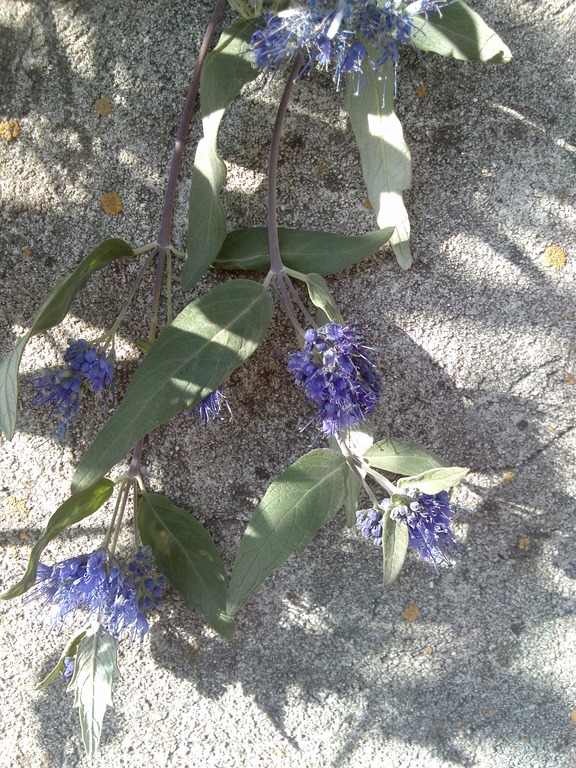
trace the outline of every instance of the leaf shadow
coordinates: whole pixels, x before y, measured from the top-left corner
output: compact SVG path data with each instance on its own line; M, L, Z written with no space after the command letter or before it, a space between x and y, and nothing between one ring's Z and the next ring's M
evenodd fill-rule
M238 639L228 646L207 634L199 621L178 605L151 629L151 649L157 664L193 681L207 698L217 699L234 680L292 745L311 744L288 716L300 701L315 734L331 707L340 729L336 754L328 753L325 765L346 765L373 734L379 754L385 754L386 740L422 745L444 760L472 766L475 751L492 743L513 762L512 748L526 738L522 764L543 765L574 753L566 716L572 701L557 685L563 670L548 677L538 671L537 652L544 658L547 627L573 615L573 605L553 578L575 579L574 553L566 514L575 501L560 489L565 473L563 436L545 433L549 404L489 373L482 386L458 387L442 367L442 352L428 353L394 322L381 315L374 321L377 335L392 341L384 351L389 377L389 413L376 416L379 430L426 442L446 458L489 472L517 466L515 483L470 488L485 499L465 522L468 550L455 570L433 577L409 558L402 581L381 595L377 553L341 534L337 523L322 531L302 558L292 559L264 585L240 618ZM413 98L400 108L414 158L415 182L409 197L419 263L411 274L401 276L404 304L396 303L398 317L427 310L432 318L463 314L498 338L512 323L515 333L549 328L541 307L570 301L566 291L537 264L537 248L544 237L562 242L572 237L542 201L533 197L533 241L529 250L510 234L513 209L534 194L532 156L552 158L549 169L543 168L537 190L571 202L571 157L553 143L559 103L571 104L572 69L568 59L554 58L555 87L545 78L555 53L539 25L525 38L511 24L525 21L519 6L502 32L517 56L506 72L426 58L426 69L401 69L399 102L423 76L430 85L432 110ZM100 59L90 86L95 96L110 87L118 96L119 139L111 141L104 120L85 113L76 130L79 149L71 151L70 113L62 120L61 104L78 103L84 80L63 53L51 78L38 63L31 72L28 91L18 84L18 56L12 78L0 82L1 101L16 114L38 116L59 129L30 148L29 164L37 160L54 185L51 209L29 197L11 200L4 210L2 277L16 280L18 301L4 320L3 348L10 343L14 325L35 311L39 285L59 279L92 244L93 233L154 236L149 211L160 210L159 184L168 162L167 132L175 125L180 104L170 94L184 89L182 58L190 55L189 12L176 3L171 23L137 32L151 37L136 57L119 40L133 25L133 10L109 4L54 3L93 20L112 19L119 32L112 56L109 46L94 46ZM176 478L190 478L190 461L176 451L184 443L191 448L200 474L194 496L209 492L202 510L209 527L233 547L244 521L234 510L250 508L249 495L263 492L268 479L306 447L309 438L297 434L304 403L296 394L277 395L283 364L270 356L284 347L288 329L280 325L248 371L239 403L249 411L206 435L188 437L181 424L159 429L149 441L154 452L145 468L151 481L177 495L185 493ZM332 90L311 84L311 95L302 95L287 126L283 223L294 226L314 204L314 221L334 222L344 233L373 226L370 212L363 208L361 175L344 156L351 146L336 118L330 128L307 107L318 98L319 112L335 101ZM463 233L470 236L470 246L486 244L531 280L530 288L488 282L489 266L475 265L477 280L457 270L459 305L451 305L449 273L456 263L449 239ZM398 278L394 266L375 258L366 268L344 272L340 292L348 309L363 317L362 300L380 279ZM111 220L94 207L94 195L122 184L130 214ZM76 305L78 321L108 311L102 298L117 287L117 272ZM210 471L233 460L232 447L250 430L251 446L242 441L243 479L209 479ZM89 141L111 142L99 171L108 185L74 173L91 162ZM257 153L243 135L228 155L246 169L261 168L261 133ZM253 223L264 221L263 196L235 189L228 193L242 217L251 201L261 205ZM533 120L542 118L547 136L526 123L487 107L495 98ZM53 700L47 693L37 714L47 732L72 720L47 715ZM59 34L44 13L48 5L36 1L50 50L61 48ZM78 199L58 186L63 156L70 157L69 179L81 187ZM154 56L155 79L146 87L135 76L145 56ZM407 602L422 604L421 620L409 625L400 618ZM507 175L514 186L496 184L493 179L519 161L527 172ZM37 259L27 265L19 258L33 231ZM23 25L12 39L15 51L27 50L30 38ZM426 295L435 260L439 268L435 295ZM565 321L557 327L568 343L573 337L573 326ZM172 448L170 469L158 465L165 447ZM140 99L156 100L159 108L142 114ZM554 182L559 157L566 157L566 175ZM527 551L517 550L519 535L533 541ZM37 101L36 95L53 89L54 101ZM471 93L483 98L480 108L470 111ZM456 127L464 112L472 116L464 131ZM538 306L527 303L530 289L541 297ZM488 3L491 14L502 15L501 3ZM131 156L129 164L118 163L124 148ZM231 123L222 140L232 140L235 128ZM435 646L431 655L421 655L431 639ZM190 642L199 637L203 646L197 652ZM260 126L265 109L253 112ZM260 422L274 419L274 431ZM89 219L90 233L79 224ZM302 159L303 171L291 170Z
M190 638L203 646L189 668L167 649L160 623L152 628L151 651L157 663L193 682L203 695L218 700L232 681L240 683L244 695L272 720L281 738L298 750L307 736L291 727L291 707L300 706L313 720L332 701L339 735L332 734L333 755L322 757L326 765L345 765L359 754L363 734L374 750L390 741L426 747L437 758L465 766L473 764L473 752L483 740L497 744L526 739L527 762L541 760L545 754L567 755L572 746L565 714L570 697L523 664L531 642L551 621L575 615L573 603L555 584L556 563L549 572L542 572L543 549L569 546L560 534L569 497L558 494L555 514L543 514L528 479L536 461L542 472L554 474L561 448L555 439L543 446L538 424L543 415L538 404L494 390L491 408L486 405L487 393L459 389L433 358L398 329L386 328L388 349L403 351L404 367L399 364L388 414L382 421L408 439L432 438L426 443L448 459L464 457L476 471L508 465L512 457L524 457L517 483L481 490L483 499L473 513L462 511L458 519L464 540L457 566L436 576L410 555L399 582L383 592L380 586L378 551L340 530L341 519L321 530L302 557L292 557L268 579L238 617L238 638L229 645L208 637L196 618L172 613L169 621L183 650ZM524 428L505 436L498 427L502 415L516 408L528 413ZM404 606L414 602L421 606L421 619L412 625L401 619ZM522 595L531 594L530 606L520 604L515 590L506 586L523 583ZM243 454L247 473L258 459L256 448ZM520 536L533 542L527 551L517 549ZM217 503L234 504L234 487L229 502L221 495ZM207 523L218 530L217 513ZM410 375L415 369L424 373L415 381ZM454 426L447 433L448 416ZM444 425L435 435L434 424Z

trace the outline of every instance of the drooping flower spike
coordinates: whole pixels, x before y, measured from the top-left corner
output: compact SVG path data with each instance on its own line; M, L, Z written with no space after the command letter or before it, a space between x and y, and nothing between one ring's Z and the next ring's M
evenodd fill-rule
M305 332L303 350L289 355L287 367L294 377L297 384L304 389L309 400L313 401L318 409L322 432L327 436L331 436L366 419L374 411L381 389L380 378L371 360L371 349L364 343L365 335L356 328L335 323L329 323L317 329L311 328Z
M375 545L382 546L382 521L384 514L389 511L391 519L407 525L409 538L408 547L417 550L422 559L437 570L438 564L450 565L454 542L452 527L454 508L450 503L447 490L434 494L426 494L413 489L401 489L405 499L394 504L390 498L383 499L378 509L359 510L356 514L357 518L356 526L366 538L372 538Z
M69 345L63 357L68 367L60 369L50 368L44 370L43 374L31 380L38 392L32 401L32 405L51 405L50 415L57 415L61 420L56 432L59 438L64 438L72 422L77 418L79 405L83 397L90 391L101 396L105 409L114 396L114 356L101 349L91 346L83 339L75 340L69 339Z
M136 551L127 564L127 573L101 549L86 555L69 558L50 567L40 563L38 567L36 584L28 594L27 601L36 600L40 601L45 621L49 628L60 628L68 617L81 610L90 618L98 621L112 635L118 638L125 633L134 638L138 636L142 639L149 627L145 612L161 605L166 579L162 574L154 575L154 560L149 546Z
M224 419L224 410L231 414L231 411L227 397L224 394L221 387L218 387L189 411L198 417L199 421L207 425L211 420Z
M414 32L413 17L419 15L429 16L455 0L419 0L410 3L403 0L381 3L376 0L331 0L308 0L303 4L295 3L288 9L276 14L269 13L264 16L265 26L254 33L251 40L251 47L257 67L265 69L275 69L280 63L300 52L304 60L303 71L308 70L315 66L322 69L333 68L335 84L339 87L342 75L355 73L357 77L357 91L361 85L360 78L363 71L370 68L377 73L387 61L399 62L399 46L411 44Z

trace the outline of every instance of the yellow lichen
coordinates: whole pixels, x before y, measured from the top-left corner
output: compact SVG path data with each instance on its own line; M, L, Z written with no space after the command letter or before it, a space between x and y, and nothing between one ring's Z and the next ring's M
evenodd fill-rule
M517 548L522 551L526 550L530 547L532 542L530 538L525 536L519 536L517 542Z
M416 90L416 97L422 100L425 99L428 95L428 90L426 86L424 85L419 85Z
M115 192L102 195L101 202L102 208L105 213L112 216L120 214L123 210L122 202L120 196Z
M94 101L94 109L97 114L101 116L106 116L110 114L112 110L112 106L111 101L109 96L104 96Z
M13 496L7 496L1 504L2 510L12 516L18 518L25 517L27 512L27 503L26 499Z
M19 136L20 132L20 125L18 121L11 119L12 120L7 120L0 123L0 139L7 141L10 141L15 139Z
M502 478L503 482L507 484L515 481L516 477L513 471L504 471L502 475Z
M565 267L567 259L567 255L565 250L558 246L550 246L545 249L543 256L546 265L551 268L559 271Z
M409 622L413 622L418 618L420 611L419 605L414 604L409 604L403 609L402 615L403 619Z

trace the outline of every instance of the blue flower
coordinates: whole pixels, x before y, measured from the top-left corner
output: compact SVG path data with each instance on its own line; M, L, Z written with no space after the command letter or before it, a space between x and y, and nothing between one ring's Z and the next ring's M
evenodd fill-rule
M225 408L230 414L231 412L228 401L221 388L219 387L213 391L199 403L191 409L190 413L195 413L200 421L207 425L211 420L218 418L223 419L224 417L222 413Z
M124 574L118 564L110 559L106 552L101 549L86 555L69 558L50 567L40 563L38 567L36 584L27 597L27 601L39 600L46 615L46 622L52 627L60 628L68 616L82 610L102 624L111 635L118 637L124 633L142 638L149 629L145 612L162 605L162 594L166 584L165 576L153 574L154 562L150 548L144 547L136 552L127 565L128 575Z
M50 415L57 414L60 418L60 424L57 430L58 437L64 438L70 424L77 416L81 396L82 374L74 374L69 370L46 369L42 375L31 380L38 391L32 401L32 405L51 405Z
M361 532L364 537L368 538L372 538L374 545L378 546L382 546L382 535L383 531L382 522L383 514L380 509L370 508L371 509L360 510L356 512L357 521L356 526Z
M69 346L65 353L65 359L74 375L82 374L92 392L101 393L106 397L109 391L113 391L114 362L112 357L107 356L105 352L92 347L83 339L76 341L69 338Z
M411 44L414 27L412 17L440 12L440 8L455 0L419 0L410 3L403 0L380 3L376 0L357 0L353 2L342 0L309 0L303 5L298 5L276 14L269 13L264 16L265 26L254 33L251 40L251 46L257 67L268 69L274 68L284 60L299 52L304 58L303 72L313 67L327 68L331 63L334 69L334 80L338 87L342 74L356 73L358 89L362 72L367 66L377 73L387 61L399 62L399 46Z
M398 523L406 524L409 536L408 547L416 550L425 562L437 569L439 564L451 565L449 554L453 555L454 540L451 527L454 508L450 503L447 490L432 495L409 489L401 489L404 495L383 500L377 509L360 510L356 513L357 519L356 526L366 538L372 538L375 545L382 546L382 520L385 513L389 512L390 518Z
M75 659L72 655L72 657L65 657L63 660L63 668L62 673L64 678L68 679L72 678L74 671Z
M51 405L50 415L55 414L61 418L57 433L57 437L64 438L71 423L77 418L79 405L87 390L99 394L107 408L109 398L113 400L114 384L113 378L114 370L113 355L107 355L105 351L91 346L83 339L77 340L69 339L69 345L63 357L68 367L61 369L45 369L42 375L31 379L38 392L32 401L32 405Z
M374 367L370 357L370 350L364 343L364 335L352 326L343 326L337 323L329 323L319 328L306 330L303 351L290 354L288 360L288 369L293 375L297 384L305 389L307 397L315 403L319 411L322 432L328 436L335 435L341 430L363 421L374 409L381 390L380 378Z

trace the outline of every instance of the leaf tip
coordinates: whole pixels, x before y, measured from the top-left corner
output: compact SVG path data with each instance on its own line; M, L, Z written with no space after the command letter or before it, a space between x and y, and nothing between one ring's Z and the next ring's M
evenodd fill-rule
M225 640L230 641L234 639L236 630L234 617L227 609L227 613L221 613L220 618L221 620L217 629L219 633Z

